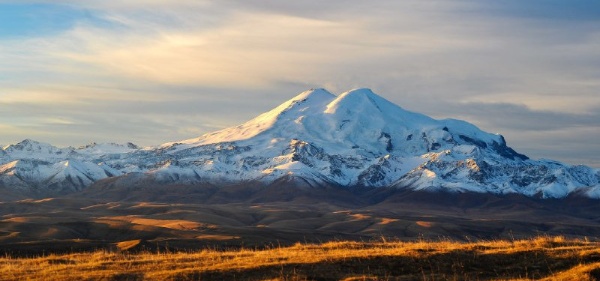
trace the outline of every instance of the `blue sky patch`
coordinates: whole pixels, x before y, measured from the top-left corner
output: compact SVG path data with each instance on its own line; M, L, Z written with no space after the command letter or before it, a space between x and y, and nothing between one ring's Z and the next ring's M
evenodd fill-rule
M103 26L105 27L111 23L95 15L92 10L73 7L65 5L45 4L0 4L0 39L5 38L35 37L50 36L66 31L72 28L79 22L86 22L98 26Z

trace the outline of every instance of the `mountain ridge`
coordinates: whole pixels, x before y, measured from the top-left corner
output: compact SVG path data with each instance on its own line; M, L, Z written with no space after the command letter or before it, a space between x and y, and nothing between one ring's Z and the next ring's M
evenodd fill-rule
M332 184L347 187L387 187L416 190L508 194L513 193L546 198L562 198L574 193L593 198L600 198L600 171L582 165L568 165L553 161L532 160L509 147L503 136L485 132L467 122L454 119L437 120L422 114L408 111L394 104L365 88L358 88L336 96L323 89L315 89L303 92L278 106L240 125L205 134L199 137L147 148L140 148L132 144L93 144L78 148L59 148L27 139L15 145L9 145L0 150L0 187L7 189L18 189L26 194L49 196L80 191L107 178L118 177L141 180L150 180L166 185L189 184L210 184L215 186L248 182L270 184L284 178L295 178L309 186Z

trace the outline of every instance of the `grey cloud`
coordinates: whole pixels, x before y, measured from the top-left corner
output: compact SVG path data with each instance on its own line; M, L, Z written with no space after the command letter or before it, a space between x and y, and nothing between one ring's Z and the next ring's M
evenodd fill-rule
M560 130L548 131L537 131L533 132L520 130L508 130L504 135L507 139L510 145L518 151L536 159L542 158L562 161L576 165L588 165L596 168L600 168L600 143L597 141L600 137L600 128L596 127L571 127Z
M34 138L40 141L51 143L58 146L76 146L94 142L141 142L146 145L151 144L159 144L154 142L158 136L169 136L174 130L173 128L146 116L141 116L134 114L118 114L112 115L88 113L70 113L67 118L74 123L64 124L47 121L49 117L57 116L59 118L63 116L58 113L41 113L37 115L29 116L28 120L16 121L18 129L24 132L29 132L34 135L23 136L20 138L12 137L13 143L21 139L30 138Z
M600 2L592 0L573 0L569 1L553 0L531 0L527 1L511 0L506 1L482 1L479 9L489 15L494 15L507 16L545 20L549 19L554 21L558 20L569 21L600 21Z
M554 130L560 130L571 127L596 127L600 129L600 108L591 111L591 113L569 113L545 110L533 110L524 105L505 103L467 103L463 104L454 104L452 108L446 110L451 110L460 115L472 120L477 120L491 127L503 129L543 131Z
M241 90L164 86L147 93L148 99L126 100L118 101L86 98L82 98L80 103L50 106L38 103L20 102L7 104L0 103L0 124L9 124L19 127L22 132L35 133L35 136L31 135L17 137L5 136L3 142L9 143L18 141L23 138L39 138L38 140L64 146L75 146L91 142L124 142L129 141L143 145L153 145L190 138L225 127L236 125L274 107L285 100L292 97L295 93L282 93L275 91Z

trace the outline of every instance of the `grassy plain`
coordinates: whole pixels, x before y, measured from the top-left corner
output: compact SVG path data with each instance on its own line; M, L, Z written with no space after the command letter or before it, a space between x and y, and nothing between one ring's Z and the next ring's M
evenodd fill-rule
M290 246L275 246L264 248L245 248L226 250L207 249L184 252L146 251L135 246L141 241L135 240L117 243L113 251L102 250L93 252L39 255L27 257L6 255L0 259L0 280L541 280L600 280L600 242L593 242L586 239L570 239L560 236L542 236L537 238L518 240L503 240L468 242L455 242L450 240L401 242L395 241L359 242L340 241L317 244L300 243Z

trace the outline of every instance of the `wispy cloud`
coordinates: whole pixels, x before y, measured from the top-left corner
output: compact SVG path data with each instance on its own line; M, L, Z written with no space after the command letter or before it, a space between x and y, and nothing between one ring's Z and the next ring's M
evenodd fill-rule
M535 157L544 156L583 162L600 156L593 132L599 127L600 49L600 10L594 1L505 1L489 2L465 1L369 1L349 0L344 3L316 1L144 1L79 1L21 1L18 5L0 1L0 5L37 15L42 6L53 22L40 17L36 25L18 27L18 21L11 21L10 34L0 32L0 127L6 128L0 142L5 143L21 138L34 137L64 145L77 145L93 137L100 141L113 137L151 144L188 138L207 131L239 123L308 88L323 86L337 93L356 87L368 87L406 108L439 117L456 117L475 122L486 130L505 134L510 142ZM578 143L579 152L558 148L558 141L544 147L541 132L560 136L560 141ZM537 149L526 144L533 139L546 149ZM580 156L567 158L564 151Z

